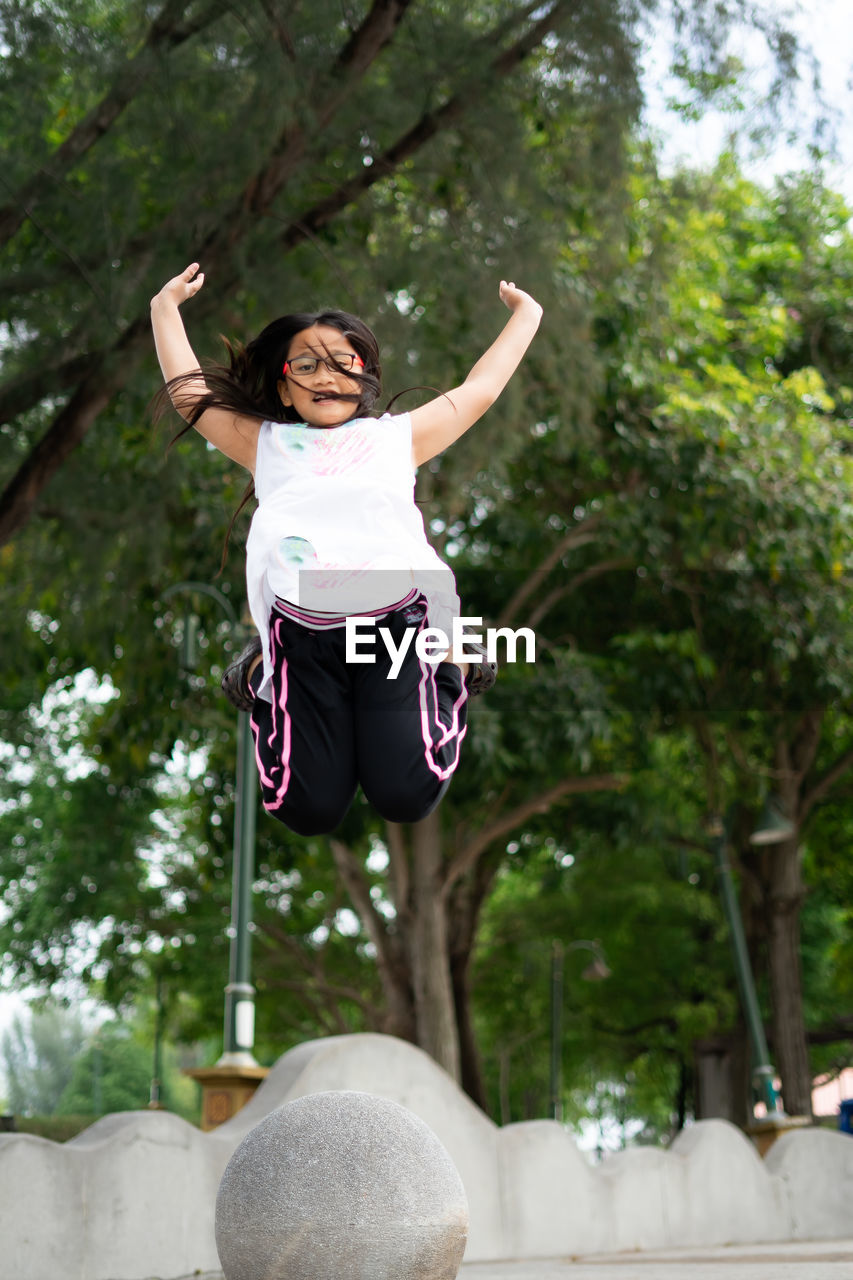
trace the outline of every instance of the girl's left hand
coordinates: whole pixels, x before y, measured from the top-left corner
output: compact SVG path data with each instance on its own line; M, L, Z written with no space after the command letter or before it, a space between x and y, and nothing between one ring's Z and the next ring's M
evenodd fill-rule
M510 310L514 312L523 307L529 307L533 309L541 316L543 307L530 295L516 287L515 283L501 280L499 290L501 299Z

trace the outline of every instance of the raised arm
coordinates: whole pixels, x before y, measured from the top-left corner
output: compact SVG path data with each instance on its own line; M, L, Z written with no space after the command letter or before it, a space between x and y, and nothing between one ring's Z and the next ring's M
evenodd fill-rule
M444 450L473 425L496 400L517 368L537 330L542 316L542 308L534 299L511 283L500 281L500 297L513 313L500 335L473 367L463 384L411 412L413 463L417 467Z
M166 283L151 300L151 318L157 356L165 382L198 372L198 378L187 378L172 395L173 404L182 417L188 419L198 401L207 391L199 362L189 342L179 310L180 306L200 290L205 280L198 263L192 263L183 272ZM224 409L208 408L194 425L205 438L228 457L250 470L254 470L260 421Z

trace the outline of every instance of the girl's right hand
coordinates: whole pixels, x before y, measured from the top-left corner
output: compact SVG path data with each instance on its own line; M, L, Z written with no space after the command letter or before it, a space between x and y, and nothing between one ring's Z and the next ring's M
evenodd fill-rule
M532 311L536 311L541 317L543 310L542 306L530 295L516 287L515 283L501 280L499 288L500 298L509 309L514 312L523 307L529 307Z
M181 274L169 280L151 300L152 308L156 304L170 304L179 307L200 290L204 282L204 273L200 271L198 263L191 263Z

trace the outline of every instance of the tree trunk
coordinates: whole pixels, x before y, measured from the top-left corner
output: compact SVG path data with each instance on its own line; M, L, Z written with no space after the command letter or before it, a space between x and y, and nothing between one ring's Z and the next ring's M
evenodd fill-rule
M381 980L388 1004L387 1031L410 1039L436 1060L482 1109L488 1109L470 1010L469 967L480 910L500 865L500 853L489 857L489 850L533 815L545 812L566 795L613 789L622 779L616 775L569 777L494 818L492 822L468 834L457 832L456 846L445 851L439 807L424 820L409 827L394 823L386 824L389 871L388 887L396 912L391 929L375 908L360 859L349 847L333 837L330 842L335 861L353 907L362 920L375 947Z
M745 1026L741 1020L731 1035L699 1041L694 1045L694 1081L696 1119L725 1119L743 1129L752 1121L750 1067L750 1059Z
M811 1116L811 1073L803 1008L800 948L800 911L804 894L797 837L774 848L770 860L767 914L768 950L772 1006L772 1036L775 1064L781 1077L784 1108L790 1114Z
M459 1037L451 976L447 904L442 892L443 868L440 818L438 809L412 828L412 892L413 914L411 929L411 957L418 1044L442 1066L457 1083L461 1083L461 1062Z
M675 1133L681 1132L685 1127L689 1102L693 1084L691 1071L686 1061L682 1059L679 1063L679 1081L676 1093L675 1104Z
M471 1015L470 988L469 979L470 951L464 957L457 955L452 965L454 1003L460 1046L460 1079L464 1091L487 1114L489 1109Z
M445 885L445 892L449 905L449 931L451 975L460 1045L462 1086L470 1098L487 1113L489 1108L481 1067L481 1063L471 1016L470 969L480 911L496 875L500 859L483 854L466 874L456 881L450 889Z
M337 869L354 909L361 919L376 950L377 967L386 1001L386 1015L383 1021L383 1030L404 1039L416 1040L405 940L389 934L384 922L373 905L361 860L343 841L331 838L330 845Z

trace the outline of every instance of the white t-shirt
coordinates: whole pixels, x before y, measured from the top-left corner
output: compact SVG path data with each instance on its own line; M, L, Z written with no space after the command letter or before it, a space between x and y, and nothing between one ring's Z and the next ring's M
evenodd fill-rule
M449 633L460 608L453 575L427 541L421 514L415 503L410 415L404 414L355 419L335 428L316 428L302 424L263 422L259 434L254 486L259 505L253 517L247 544L247 584L249 607L264 647L264 677L259 693L268 699L272 669L269 639L269 616L276 596L301 609L342 617L390 608L417 587L428 599L430 625Z

